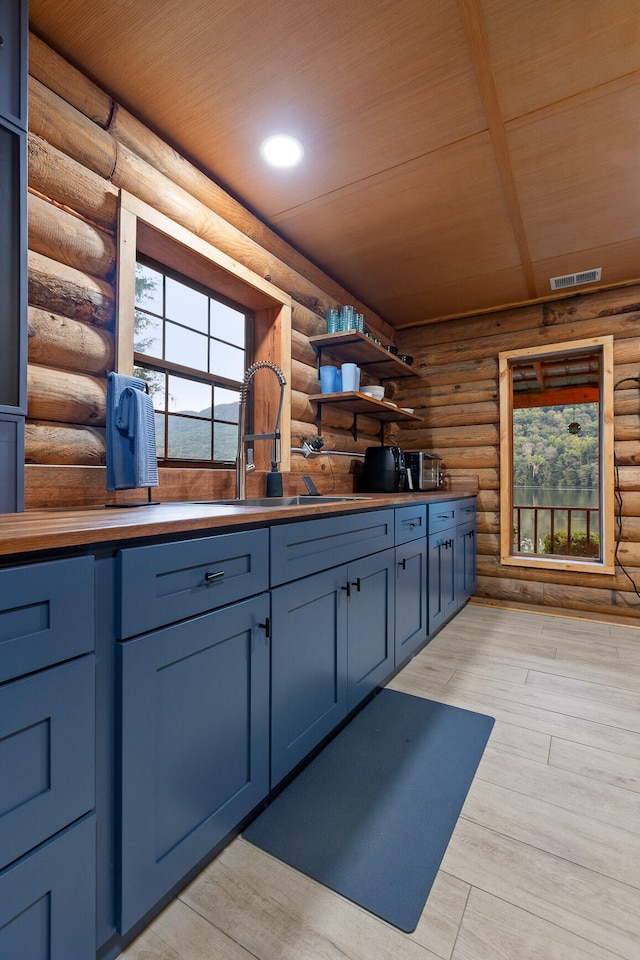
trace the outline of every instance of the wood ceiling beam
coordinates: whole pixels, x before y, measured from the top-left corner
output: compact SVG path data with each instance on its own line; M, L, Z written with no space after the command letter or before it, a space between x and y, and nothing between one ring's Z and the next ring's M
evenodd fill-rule
M513 171L500 101L491 62L488 40L480 0L458 0L458 5L486 118L516 244L518 249L528 294L531 299L537 296L536 282Z

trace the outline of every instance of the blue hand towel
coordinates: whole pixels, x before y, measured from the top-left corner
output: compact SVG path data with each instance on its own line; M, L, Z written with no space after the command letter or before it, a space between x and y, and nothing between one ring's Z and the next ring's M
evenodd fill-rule
M107 467L106 490L116 490L159 485L156 454L155 423L152 399L145 391L144 380L109 372L107 387L107 427L106 431Z

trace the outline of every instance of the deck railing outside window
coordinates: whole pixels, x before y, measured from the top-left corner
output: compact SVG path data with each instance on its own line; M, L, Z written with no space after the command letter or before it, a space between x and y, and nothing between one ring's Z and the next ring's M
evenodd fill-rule
M514 551L518 553L530 553L542 555L581 556L598 557L600 552L599 543L599 508L571 507L513 506Z

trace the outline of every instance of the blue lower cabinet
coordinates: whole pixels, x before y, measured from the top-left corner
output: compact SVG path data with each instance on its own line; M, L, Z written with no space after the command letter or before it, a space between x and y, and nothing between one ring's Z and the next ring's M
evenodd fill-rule
M427 543L425 536L398 546L395 551L395 665L398 666L407 660L420 646L426 640L428 623L427 588Z
M96 952L96 928L95 887L96 865L95 817L91 815L67 829L0 873L0 957L4 960L94 960Z
M271 782L272 788L331 732L362 699L389 676L394 667L394 552L393 548L285 585L272 591L273 638L272 643L271 730Z
M120 933L126 932L194 867L265 797L269 785L269 643L266 626L270 612L267 593L119 644L122 709L120 845Z
M348 680L347 691L347 707L349 711L359 703L374 689L385 681L394 668L395 550L393 548L351 563L348 567L349 599L348 608L347 661Z
M349 578L346 564L276 588L272 592L271 760L271 786L275 785L301 761L347 714L347 637Z
M94 656L90 655L0 686L0 868L26 853L92 809L94 805L95 700L94 691Z
M477 561L476 538L476 522L474 520L456 527L457 551L457 562L458 594L460 606L467 601L475 592L477 585Z
M458 609L457 570L456 556L457 552L456 526L453 526L428 536L428 634L432 634L442 626Z

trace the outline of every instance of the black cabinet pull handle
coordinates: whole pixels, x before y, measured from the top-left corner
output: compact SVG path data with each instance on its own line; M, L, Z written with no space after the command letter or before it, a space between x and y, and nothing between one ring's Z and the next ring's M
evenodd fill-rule
M357 578L356 581L351 583L351 585L356 587L357 592L360 592L361 588L361 578Z
M225 574L225 570L214 572L206 572L204 578L206 582L211 582L221 579Z
M404 558L400 561L399 562L399 566L402 567L403 570L406 570L406 565L407 561L406 558Z
M346 586L344 586L340 589L345 590L349 599L351 595L351 583L347 582Z
M264 629L265 633L265 638L270 640L271 636L271 618L267 617L264 623L258 624L259 628Z

